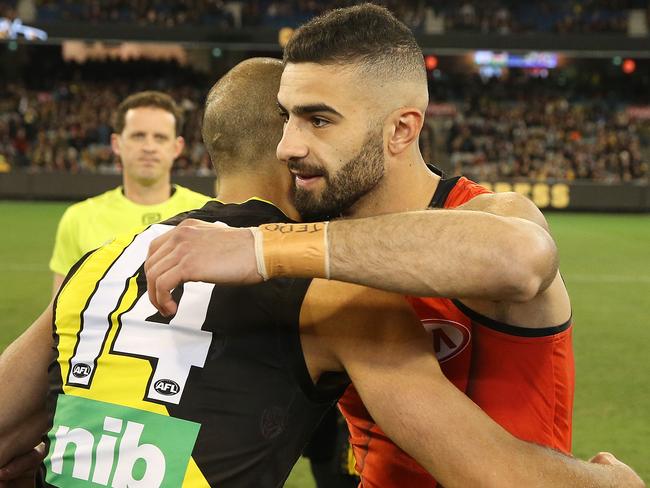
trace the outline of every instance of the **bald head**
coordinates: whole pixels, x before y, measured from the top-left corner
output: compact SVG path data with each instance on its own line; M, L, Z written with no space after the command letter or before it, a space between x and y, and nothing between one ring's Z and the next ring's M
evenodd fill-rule
M263 165L271 160L275 161L275 149L282 135L283 122L277 111L277 95L283 67L281 61L271 58L251 58L235 66L211 88L206 101L202 132L203 141L209 153L218 177L241 171L261 170Z
M412 106L425 111L428 101L427 79L422 52L409 28L393 16L386 8L367 3L357 6L333 10L313 19L297 29L285 48L284 57L285 64L312 63L323 65L335 65L339 69L354 72L363 79L361 83L368 89L376 89L377 93L383 95L378 100L390 110L403 106Z

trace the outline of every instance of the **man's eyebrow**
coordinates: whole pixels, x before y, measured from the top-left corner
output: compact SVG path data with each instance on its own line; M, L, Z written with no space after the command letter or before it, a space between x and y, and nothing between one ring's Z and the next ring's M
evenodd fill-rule
M317 104L300 105L294 106L291 110L291 112L299 116L307 115L315 113L329 113L342 118L344 116L332 107L326 104L320 103ZM286 113L287 111L284 106L278 102L278 106L280 110Z

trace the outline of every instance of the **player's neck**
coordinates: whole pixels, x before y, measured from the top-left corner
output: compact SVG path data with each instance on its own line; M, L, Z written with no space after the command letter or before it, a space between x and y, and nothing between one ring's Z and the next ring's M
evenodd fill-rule
M253 197L259 198L269 202L277 207L290 218L294 220L300 220L299 215L290 200L290 179L287 171L287 175L261 174L237 174L223 175L217 179L216 190L216 198L223 203L241 203Z
M172 188L169 180L162 180L149 185L144 185L128 178L124 178L123 183L123 188L125 197L136 204L145 205L154 205L162 203L168 200L171 196L172 192Z
M360 199L345 216L357 218L366 217L389 213L423 210L427 208L437 187L440 177L429 170L418 151L411 159L396 160L387 166L386 173L378 185L371 192Z

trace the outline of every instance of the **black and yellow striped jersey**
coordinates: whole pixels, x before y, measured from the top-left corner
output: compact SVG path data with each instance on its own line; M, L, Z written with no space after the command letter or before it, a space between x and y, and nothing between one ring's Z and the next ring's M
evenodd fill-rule
M173 291L179 309L172 318L162 317L148 300L143 265L150 242L186 217L225 222L232 226L251 226L288 219L270 203L255 199L239 204L224 204L212 200L201 209L153 226L134 236L123 236L84 257L70 272L54 304L55 359L50 368L48 454L44 463L42 485L66 487L281 487L316 424L341 394L344 384L327 388L313 386L300 347L299 314L310 280L278 279L251 286L228 287L196 282L186 283Z

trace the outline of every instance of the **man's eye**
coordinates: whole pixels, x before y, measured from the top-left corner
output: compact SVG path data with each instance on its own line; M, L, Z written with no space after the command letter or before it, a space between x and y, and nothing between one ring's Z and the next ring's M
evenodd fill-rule
M312 125L317 128L321 128L327 126L330 122L326 119L325 119L318 117L313 117L312 120Z
M288 121L289 117L287 112L282 111L278 111L279 116L282 118L285 123Z

